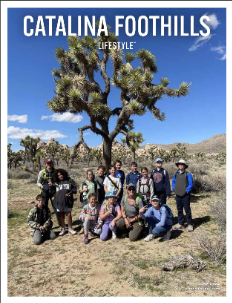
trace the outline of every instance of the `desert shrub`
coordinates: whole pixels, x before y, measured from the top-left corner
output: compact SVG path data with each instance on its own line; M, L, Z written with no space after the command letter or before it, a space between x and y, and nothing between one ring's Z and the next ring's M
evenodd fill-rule
M219 176L211 175L203 176L199 174L193 174L193 193L198 193L203 191L206 192L225 192L226 190L226 176Z
M177 168L174 162L169 162L167 163L163 163L163 168L168 172L169 176L169 177L171 180L177 171Z
M198 241L199 246L204 254L213 262L218 265L219 265L226 261L226 235L227 234L223 233L218 234L217 238L213 239L209 236L208 236L203 228L200 228L199 231L194 234L194 238Z
M13 189L14 187L13 183L10 181L8 181L7 184L7 188L9 189Z
M219 196L214 198L213 201L209 201L210 209L213 216L216 220L219 227L222 232L226 232L226 194L225 191L222 195Z
M8 179L28 179L32 176L30 175L32 174L18 170L13 170L15 171L11 170L13 171L8 171Z
M210 168L210 165L208 164L203 164L200 162L199 161L195 162L192 160L190 161L188 161L189 168L186 170L188 171L193 175L199 175L197 174L204 175L208 175L208 172Z

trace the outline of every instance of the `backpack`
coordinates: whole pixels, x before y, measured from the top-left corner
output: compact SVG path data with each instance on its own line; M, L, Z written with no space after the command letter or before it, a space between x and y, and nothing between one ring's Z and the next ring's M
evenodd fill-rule
M149 190L149 191L146 195L147 198L151 197L150 196L150 187L149 183L151 178L149 177L148 176L146 183L145 184L141 184L141 179L143 178L139 178L138 182L139 180L139 189L140 191L140 187L143 186L143 188L146 184L148 186ZM144 197L142 196L143 197L142 200L144 200Z
M95 194L97 191L97 185L96 181L92 180L92 181L94 184L95 190ZM80 202L83 203L83 193L80 193ZM85 184L86 187L87 185L87 184L84 180L84 182L82 182L82 190Z
M160 213L162 216L162 211L161 210L162 206L164 206L168 212L169 216L172 220L173 221L174 216L171 209L167 204L163 204L160 209Z

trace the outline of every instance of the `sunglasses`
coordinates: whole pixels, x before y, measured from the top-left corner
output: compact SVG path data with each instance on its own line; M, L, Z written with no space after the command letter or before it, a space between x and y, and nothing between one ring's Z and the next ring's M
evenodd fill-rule
M133 189L129 188L128 191L135 191L134 187Z

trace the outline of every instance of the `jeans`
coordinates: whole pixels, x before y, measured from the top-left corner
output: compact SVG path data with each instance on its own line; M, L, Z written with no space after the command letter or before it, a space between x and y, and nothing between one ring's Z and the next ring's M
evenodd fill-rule
M34 243L35 245L39 245L41 244L43 240L45 240L49 239L54 240L56 237L55 232L54 234L53 230L49 229L42 232L40 230L36 230L34 233L33 237Z
M176 196L177 209L178 213L178 222L180 225L184 225L184 219L183 208L184 208L186 215L187 223L188 225L192 225L192 218L190 204L190 194L187 194L182 197Z
M115 232L117 228L116 225L113 227L112 228L111 222L105 222L102 227L102 232L100 236L100 237L102 241L106 241L108 237L109 231L110 230Z
M148 223L149 233L149 234L153 233L156 237L162 236L168 232L172 227L171 225L164 224L166 225L162 226L157 226L154 228L153 229L153 225L158 223L160 222L155 216L151 216L147 218L146 219Z

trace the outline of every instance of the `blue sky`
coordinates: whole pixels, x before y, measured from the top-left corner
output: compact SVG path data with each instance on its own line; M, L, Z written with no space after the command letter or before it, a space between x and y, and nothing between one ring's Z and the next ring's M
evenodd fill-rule
M197 22L204 13L211 17L210 21L211 38L199 41L197 37L168 36L166 29L164 37L160 35L160 22L157 22L157 36L152 36L152 22L149 23L149 34L143 38L137 34L133 37L126 36L124 29L120 29L119 41L125 42L136 41L133 52L141 48L147 49L155 55L158 71L154 76L154 83L158 83L162 77L168 77L172 88L177 88L181 82L192 82L189 96L180 98L164 98L156 104L165 114L167 119L163 122L155 120L152 114L148 112L143 116L134 117L134 131L141 131L145 140L143 144L149 143L166 144L177 142L196 143L209 138L216 134L226 133L226 9L219 8L163 9L159 8L141 9L122 9L118 8L112 9L70 9L46 8L42 9L10 8L8 12L8 116L8 142L13 142L12 149L17 150L21 148L19 144L20 138L28 134L32 136L40 136L42 140L46 141L52 136L62 144L73 145L79 140L77 128L89 124L89 117L84 113L75 118L65 117L69 122L51 121L53 113L46 107L47 101L53 98L55 85L51 73L52 69L60 67L54 55L55 47L62 46L67 50L67 37L55 36L55 21L53 27L53 36L48 36L48 20L45 24L47 36L29 37L24 36L23 29L23 20L25 15L32 15L36 24L37 16L53 15L57 16L62 15L67 22L67 16L72 16L72 32L77 32L77 16L90 16L95 15L97 20L101 15L106 15L106 20L114 33L115 15L133 15L137 20L140 15L175 16L185 16L185 32L190 32L190 16L195 16L195 33L204 28ZM112 108L120 106L120 91L112 87L109 97L109 103ZM96 146L102 143L101 137L94 134L90 131L86 131L85 141L91 146ZM111 118L110 123L110 130L114 128L116 118ZM112 72L111 62L106 69L110 76ZM97 74L97 80L103 85L101 78ZM135 60L134 67L140 63ZM46 116L46 119L41 120L42 116ZM118 142L122 136L118 135ZM35 24L30 27L35 29Z

